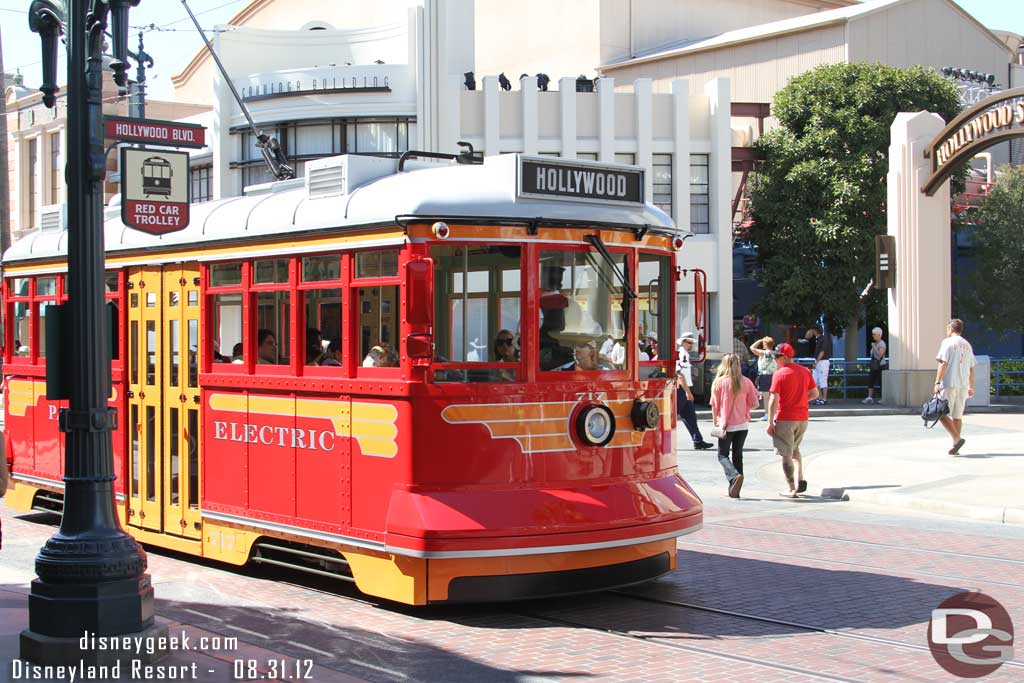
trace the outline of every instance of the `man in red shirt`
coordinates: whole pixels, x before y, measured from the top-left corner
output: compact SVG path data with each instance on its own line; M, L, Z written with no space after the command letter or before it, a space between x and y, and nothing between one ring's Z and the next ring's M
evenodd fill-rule
M819 392L811 372L804 367L793 362L794 350L790 344L784 342L776 349L778 369L772 377L768 407L768 435L772 436L776 452L782 459L782 466L789 488L788 492L780 492L782 496L795 498L807 489L807 482L803 479L802 461L799 447L807 428L809 416L808 402L818 398Z

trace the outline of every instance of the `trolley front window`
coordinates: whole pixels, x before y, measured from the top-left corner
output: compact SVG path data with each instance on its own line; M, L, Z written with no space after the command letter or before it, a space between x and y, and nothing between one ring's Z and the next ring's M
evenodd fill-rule
M607 372L626 370L628 361L628 326L624 319L621 278L628 280L629 273L625 254L611 253L607 260L597 250L574 250L570 251L541 251L539 268L539 365L541 371Z
M434 262L435 284L435 363L451 364L448 368L436 369L433 381L442 382L464 381L479 382L515 381L521 379L519 339L520 335L522 275L521 250L518 246L445 246L432 246L431 257ZM468 363L489 363L489 368L458 367Z
M669 255L640 252L639 256L638 279L639 286L637 312L640 334L639 342L641 367L640 378L645 379L670 374L673 345L671 323L672 290L671 286L672 280L671 261Z

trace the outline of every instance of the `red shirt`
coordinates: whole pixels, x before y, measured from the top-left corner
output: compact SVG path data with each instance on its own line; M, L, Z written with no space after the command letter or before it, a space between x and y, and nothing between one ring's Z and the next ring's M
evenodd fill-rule
M779 396L776 420L787 421L805 421L809 420L808 399L808 392L815 387L815 382L811 373L808 369L791 361L773 374L770 392Z

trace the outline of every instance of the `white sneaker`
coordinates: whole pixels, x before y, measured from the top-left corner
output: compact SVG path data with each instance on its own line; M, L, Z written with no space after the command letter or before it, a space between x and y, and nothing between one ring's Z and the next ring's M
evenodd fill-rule
M876 401L870 397L866 397L862 402L862 404L872 404Z

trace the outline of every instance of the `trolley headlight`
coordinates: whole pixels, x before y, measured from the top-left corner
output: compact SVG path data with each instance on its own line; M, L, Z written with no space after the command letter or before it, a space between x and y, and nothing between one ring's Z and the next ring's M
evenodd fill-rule
M655 429L658 425L660 417L660 411L657 404L653 402L647 402L637 399L634 403L631 413L632 420L636 429L641 430Z
M604 446L614 437L615 425L615 419L610 409L603 405L590 405L582 409L576 419L577 435L583 443L595 446Z
M439 221L432 224L432 232L436 238L444 240L450 236L450 226L444 222Z

